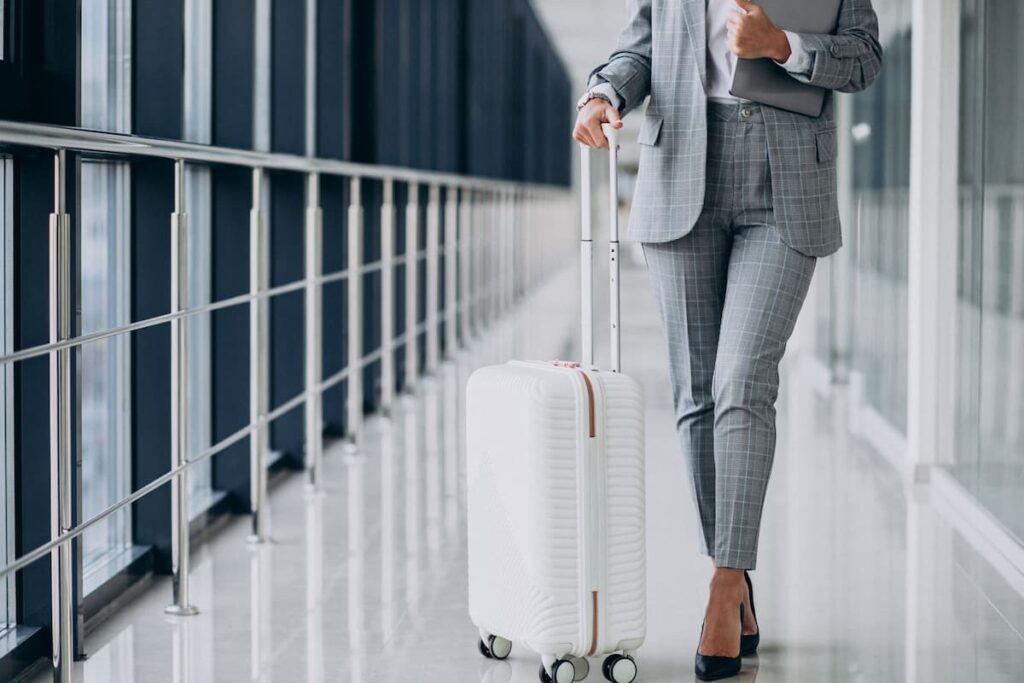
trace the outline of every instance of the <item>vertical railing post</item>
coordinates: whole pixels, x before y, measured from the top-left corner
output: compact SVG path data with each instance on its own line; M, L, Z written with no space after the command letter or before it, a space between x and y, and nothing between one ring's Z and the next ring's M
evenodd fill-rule
M352 177L350 181L350 200L348 212L348 366L347 418L346 425L348 448L353 451L359 447L363 413L362 378L362 344L363 324L362 309L363 211L361 199L361 177Z
M524 228L522 232L523 255L521 264L523 275L522 275L524 291L532 291L533 287L533 246L532 231L535 223L534 206L531 193L527 189L524 193Z
M473 191L469 189L463 189L459 197L460 205L460 219L458 223L459 275L459 317L461 341L463 346L468 345L471 337L470 326L470 315L472 310L471 267L471 251L473 204Z
M503 310L505 268L504 263L503 247L506 228L505 201L505 189L500 189L495 192L494 221L494 232L492 238L493 248L491 265L494 283L492 293L492 306L493 316L495 320L501 317Z
M306 395L305 418L306 445L305 462L308 487L315 491L322 487L322 400L320 388L322 377L322 304L320 279L322 271L322 210L320 204L320 178L317 172L308 173L306 184L305 249L305 387Z
M484 228L482 238L484 251L481 271L490 275L482 283L484 297L483 316L484 328L488 327L492 324L494 316L495 286L497 272L495 268L494 255L495 235L497 231L496 208L498 201L498 193L494 190L490 190L487 195L487 201L484 219L481 224Z
M454 357L458 348L458 340L457 327L458 323L457 300L458 272L457 259L458 237L459 201L459 189L453 185L447 188L445 218L445 317L446 349L448 357Z
M492 326L499 316L501 277L500 249L502 229L502 190L493 190L489 217L491 228L488 243L488 258L487 269L491 274L488 301L488 324Z
M429 189L428 201L426 257L427 261L426 300L426 371L431 374L437 371L439 360L439 332L438 328L439 318L438 314L439 300L439 247L441 214L440 197L440 187L436 184L432 184Z
M472 326L474 335L479 335L483 327L483 316L485 300L483 270L486 239L486 213L488 201L488 195L484 190L478 194L479 200L475 203L476 213L476 219L473 231L473 249L472 258L473 262L472 301Z
M171 468L181 469L171 482L172 592L173 602L164 609L167 614L182 616L195 615L198 611L189 598L189 559L190 554L189 515L188 456L187 448L188 440L188 348L187 322L184 317L170 321L171 351ZM174 211L171 216L170 230L171 283L170 312L181 313L188 306L188 247L187 238L188 230L185 203L185 162L177 159L174 166Z
M515 190L510 188L506 191L504 204L505 222L505 232L503 238L502 257L504 269L503 286L503 312L507 312L512 308L514 288L514 245L515 223L514 202Z
M519 191L514 195L516 221L514 238L515 248L513 260L514 278L514 299L517 300L523 295L523 271L522 267L523 259L523 245L524 247L523 235L528 224L526 220L525 213L523 206L523 192Z
M395 310L394 271L394 232L396 221L396 212L394 198L394 180L389 178L383 181L383 200L381 208L381 346L382 350L381 369L381 386L380 409L383 416L390 416L392 410L396 380L395 373L394 344Z
M70 367L71 349L63 348L49 352L50 498L51 540L70 530L72 523L72 480ZM60 148L54 155L54 207L49 219L48 283L49 287L49 342L56 343L67 340L71 333L70 280L70 217L66 210L66 151ZM54 548L51 554L52 655L53 680L57 683L71 683L73 675L72 541L65 541Z
M266 540L267 529L266 508L267 491L266 454L266 430L265 420L268 402L266 376L267 307L263 297L266 284L265 221L262 208L264 173L263 168L254 168L252 174L252 205L250 213L250 332L250 423L252 430L250 437L250 500L252 516L249 542L260 543Z
M417 383L418 373L418 337L417 333L418 313L418 255L419 233L419 185L411 181L408 186L405 228L406 235L405 244L406 260L405 333L406 338L405 355L405 374L404 387L406 391L412 391Z

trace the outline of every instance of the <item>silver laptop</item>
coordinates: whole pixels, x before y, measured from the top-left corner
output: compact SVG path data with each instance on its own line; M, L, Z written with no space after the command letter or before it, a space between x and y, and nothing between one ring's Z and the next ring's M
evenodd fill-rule
M730 92L735 96L813 117L820 116L823 107L826 89L799 82L771 59L738 59ZM775 24L783 29L799 33L833 34L836 28L841 0L760 0L760 4Z

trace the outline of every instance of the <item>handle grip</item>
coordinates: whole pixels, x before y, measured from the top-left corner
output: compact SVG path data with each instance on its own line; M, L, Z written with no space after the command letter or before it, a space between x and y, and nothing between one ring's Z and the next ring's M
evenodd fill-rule
M581 309L582 313L581 332L583 363L588 366L594 366L593 335L593 233L591 148L581 144L581 213L582 223L581 246ZM610 124L603 124L602 129L609 143L609 243L610 331L611 370L618 373L621 368L619 233L617 190L618 182L618 148L619 130Z

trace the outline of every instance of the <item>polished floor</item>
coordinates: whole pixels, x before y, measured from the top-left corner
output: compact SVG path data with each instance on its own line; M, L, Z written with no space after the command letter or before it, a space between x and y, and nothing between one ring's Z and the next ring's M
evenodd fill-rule
M566 315L566 292L575 292L575 275L567 272L401 403L390 420L369 419L362 451L353 455L334 445L326 455L326 492L308 495L298 475L284 481L271 492L273 542L257 548L246 545L247 519L239 519L195 551L192 585L199 616L173 619L161 611L170 597L169 581L162 579L86 637L89 659L77 665L76 680L94 683L327 682L536 682L537 659L519 650L506 663L483 660L476 651L476 631L467 618L461 387L472 368L512 356L565 357L571 353L576 318ZM745 660L740 680L768 682L1024 681L1024 580L990 565L949 524L927 488L908 487L892 468L846 434L843 390L826 400L813 393L796 356L787 359L780 402L778 455L765 513L759 568L754 577L763 636L760 656ZM639 655L641 682L689 681L711 566L695 554L697 527L673 430L661 335L643 270L634 263L624 271L624 367L645 385L648 403L649 636ZM596 666L589 680L602 680Z

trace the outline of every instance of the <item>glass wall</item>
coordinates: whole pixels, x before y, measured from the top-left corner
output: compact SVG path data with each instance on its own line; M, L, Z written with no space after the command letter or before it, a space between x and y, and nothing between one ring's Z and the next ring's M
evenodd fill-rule
M845 248L834 257L825 261L818 278L816 351L821 359L845 376L848 370L858 398L898 432L905 432L907 408L907 272L910 130L911 0L895 0L877 5L886 65L871 88L855 95L837 94L837 118L842 138L840 157L840 196Z
M129 186L130 168L127 162L85 158L81 164L81 330L84 334L127 324L130 316L129 273ZM82 441L82 517L95 515L130 492L130 339L127 334L84 345L80 355ZM127 0L84 0L82 10L81 71L81 120L83 127L118 132L130 132L131 1ZM83 543L83 564L85 578L131 544L130 511L126 508L85 533Z
M1005 67L1024 63L1024 51L1018 38L1024 33L1024 8L1018 0L962 0L960 20L960 97L958 291L956 369L957 421L952 473L1017 539L1024 543L1024 511L1019 500L1024 491L1024 133L1020 125L1024 102L1024 70Z

